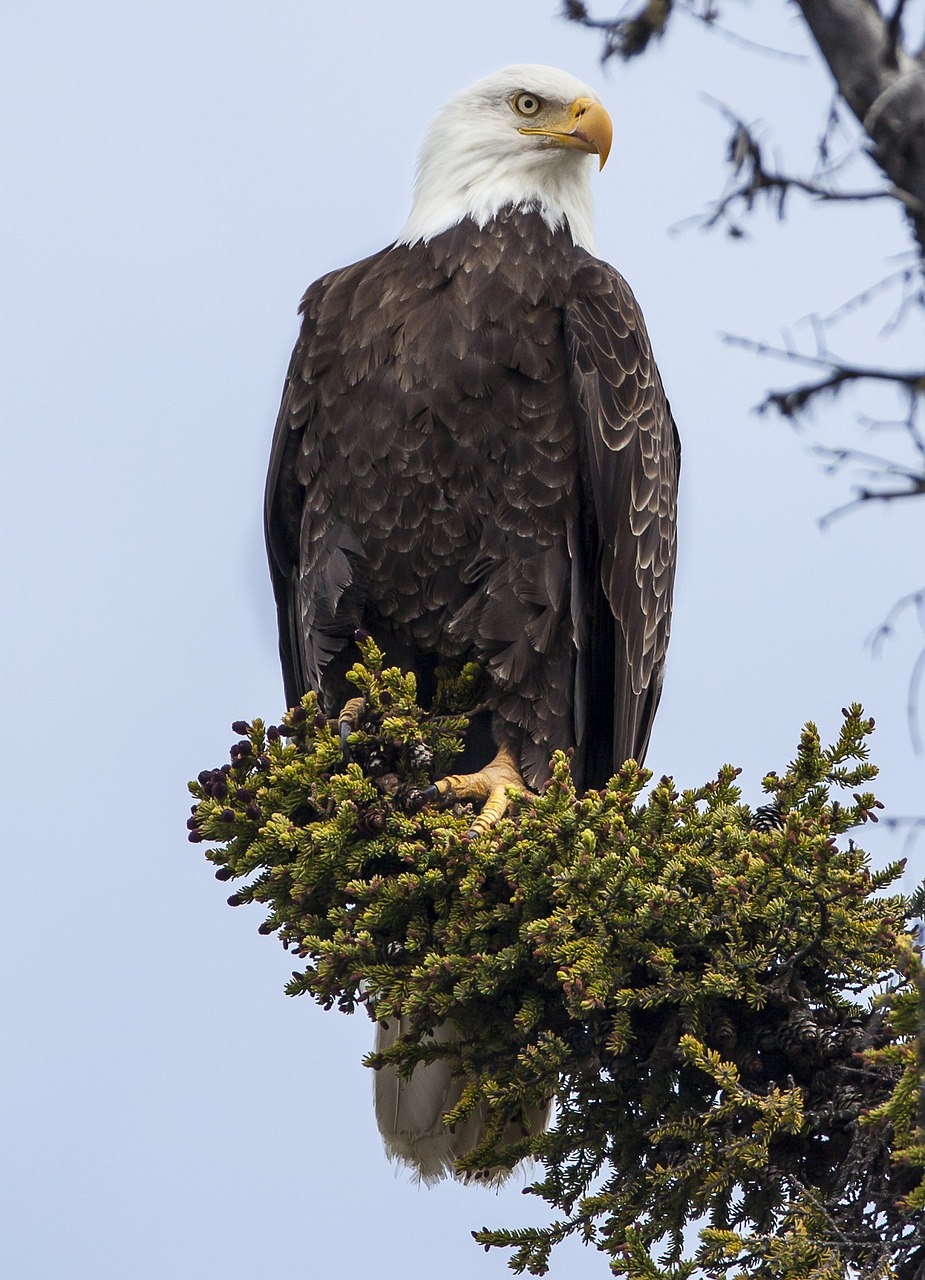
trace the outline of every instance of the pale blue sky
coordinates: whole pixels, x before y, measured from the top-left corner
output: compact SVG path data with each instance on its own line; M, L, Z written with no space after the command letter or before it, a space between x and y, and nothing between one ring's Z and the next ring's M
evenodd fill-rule
M282 996L291 964L251 911L230 911L199 850L185 842L186 779L225 758L232 719L282 712L274 613L263 557L260 510L266 455L303 289L320 274L386 245L407 216L414 155L430 116L450 93L507 62L552 62L599 86L615 120L614 154L597 183L600 252L627 275L642 303L683 438L681 557L668 679L648 763L689 786L732 758L753 801L763 772L786 764L806 717L833 733L841 705L857 697L877 717L882 796L894 813L922 810L922 760L912 757L904 714L906 681L917 648L911 627L874 662L863 641L896 597L922 584L922 506L866 512L819 533L816 519L846 495L783 424L749 414L767 384L784 385L791 372L720 344L720 329L769 339L874 282L906 241L892 209L794 210L786 225L761 215L751 246L671 227L721 190L724 125L700 95L707 91L771 126L794 165L827 112L830 88L819 66L754 56L688 25L637 65L598 68L596 37L557 20L555 0L326 4L280 0L143 4L87 1L10 6L0 20L2 377L5 797L3 1151L0 1271L19 1280L242 1280L265 1276L496 1278L506 1274L504 1255L478 1251L468 1229L543 1217L518 1190L415 1189L386 1165L372 1119L369 1073L360 1065L371 1027ZM807 47L788 6L764 5L746 21L779 47ZM554 1274L605 1276L604 1259L575 1247L562 1252ZM872 833L879 861L898 852L898 841ZM899 339L914 354L921 333Z

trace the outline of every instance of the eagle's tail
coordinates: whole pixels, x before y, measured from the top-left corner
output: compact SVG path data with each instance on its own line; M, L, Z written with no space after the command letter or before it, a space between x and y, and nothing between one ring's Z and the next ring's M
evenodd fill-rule
M381 1068L374 1076L374 1103L377 1122L389 1159L403 1163L412 1169L416 1180L431 1185L454 1173L455 1162L484 1139L487 1111L484 1102L462 1122L450 1129L443 1122L444 1115L459 1103L464 1081L452 1078L448 1059L439 1059L434 1062L417 1066L409 1079L401 1079L391 1067ZM402 1021L392 1020L385 1026L377 1026L376 1051L380 1052L391 1046L403 1031ZM530 1133L539 1132L548 1125L550 1106L531 1111L526 1121ZM505 1168L489 1173L481 1182L488 1185L501 1185L513 1171ZM454 1037L453 1024L445 1024L435 1030L433 1040L445 1044ZM522 1129L512 1127L511 1133L504 1136L514 1142L522 1136Z

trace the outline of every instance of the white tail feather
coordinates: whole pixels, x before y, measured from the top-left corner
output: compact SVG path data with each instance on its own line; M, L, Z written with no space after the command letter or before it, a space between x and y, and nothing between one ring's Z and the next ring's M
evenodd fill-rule
M449 1059L440 1059L432 1063L417 1066L409 1079L402 1079L389 1067L381 1068L374 1076L374 1103L377 1122L388 1157L411 1168L417 1180L431 1185L454 1173L455 1162L484 1139L488 1111L484 1104L451 1130L443 1122L443 1117L459 1102L464 1084L462 1080L452 1078ZM381 1052L391 1046L406 1028L403 1021L391 1020L387 1026L377 1026L376 1051ZM527 1120L530 1132L539 1132L549 1123L549 1105L532 1111ZM432 1038L437 1044L452 1041L454 1033L452 1023L436 1028ZM499 1186L513 1171L503 1168L486 1181ZM505 1138L514 1141L522 1135L513 1129Z

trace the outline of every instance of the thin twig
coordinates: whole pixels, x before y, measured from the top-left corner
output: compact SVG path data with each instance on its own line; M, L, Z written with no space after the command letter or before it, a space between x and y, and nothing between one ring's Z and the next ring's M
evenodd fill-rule
M903 597L894 604L883 621L868 638L867 642L870 646L874 655L878 656L883 643L888 638L894 634L896 624L901 615L908 609L913 608L917 613L925 607L925 587Z
M760 194L776 199L778 216L783 217L786 197L791 190L799 191L817 201L859 203L891 198L901 203L911 214L921 214L925 207L920 199L894 185L869 189L841 191L827 182L808 179L770 169L765 163L761 143L754 131L754 126L745 122L720 101L707 94L701 97L720 112L731 126L732 131L727 148L727 157L736 177L744 172L744 177L726 192L703 219L701 225L708 229L726 216L731 205L741 201L750 210ZM833 172L832 167L822 172L821 177Z
M915 264L890 273L845 301L820 320L826 326L836 324L844 317L869 303L898 284L905 285L917 278L921 279L921 266ZM921 301L921 296L915 300Z
M686 5L681 5L679 11L708 27L712 31L740 47L759 54L795 63L805 63L810 60L807 55L766 45L752 40L721 24L713 17L695 12Z
M925 492L924 488L914 491L906 490L884 491L860 488L854 497L830 511L825 515L819 518L818 524L821 529L825 529L836 520L865 504L880 502L886 503L905 498L922 496Z
M925 391L925 370L891 370L876 366L849 365L826 353L813 355L792 349L775 347L766 343L723 332L722 339L729 344L743 347L759 354L794 361L816 367L829 369L848 379L865 379L894 382L920 393Z
M916 614L921 631L925 634L925 587L904 596L893 605L882 622L868 638L868 642L875 657L880 655L885 640L894 635L899 617L911 610ZM915 661L907 690L907 719L914 750L920 754L923 746L918 713L922 684L925 677L925 647L922 647ZM919 821L925 822L925 817Z
M813 450L818 456L829 458L829 470L836 470L845 463L865 464L870 475L887 475L908 481L917 492L925 491L925 474L911 469L886 457L847 447L816 446Z
M643 4L633 17L602 19L594 18L581 0L564 0L563 17L586 28L603 32L605 47L600 61L605 62L616 53L626 60L643 51L653 37L661 36L667 27L669 12L652 12L649 5ZM809 60L807 55L776 48L751 40L717 21L717 12L709 2L700 9L682 1L671 7L740 47L753 52L783 60L802 63Z

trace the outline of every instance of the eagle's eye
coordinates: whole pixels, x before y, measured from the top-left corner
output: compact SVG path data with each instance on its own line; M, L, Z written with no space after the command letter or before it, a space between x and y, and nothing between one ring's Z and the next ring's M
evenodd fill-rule
M512 99L511 104L514 110L520 115L527 117L535 116L541 109L542 105L542 101L537 95L527 92L520 92Z

